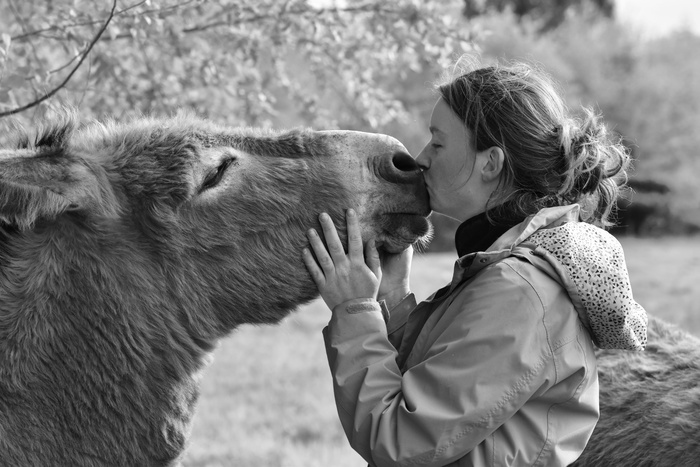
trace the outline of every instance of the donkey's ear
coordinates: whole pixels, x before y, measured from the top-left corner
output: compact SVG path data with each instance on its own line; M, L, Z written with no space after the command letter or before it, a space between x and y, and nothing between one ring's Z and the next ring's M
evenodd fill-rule
M100 181L94 171L81 159L69 157L61 147L38 148L22 148L15 150L0 150L0 222L24 229L30 229L38 219L51 220L67 211L94 210L103 204L104 193L100 186Z

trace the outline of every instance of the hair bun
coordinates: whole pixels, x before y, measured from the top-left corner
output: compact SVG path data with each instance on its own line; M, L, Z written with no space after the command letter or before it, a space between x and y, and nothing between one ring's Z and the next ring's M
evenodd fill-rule
M619 175L625 176L629 158L626 148L620 142L621 138L611 136L606 126L592 110L584 108L584 114L581 119L571 121L568 125L564 125L561 137L562 147L568 168L565 177L566 181L561 188L561 194L571 199L580 202L591 196L608 198L617 192L618 182L615 177ZM593 204L598 204L600 199L592 200Z

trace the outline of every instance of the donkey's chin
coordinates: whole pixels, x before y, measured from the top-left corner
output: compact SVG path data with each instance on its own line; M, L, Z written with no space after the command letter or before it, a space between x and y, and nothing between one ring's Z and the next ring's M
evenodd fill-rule
M427 217L420 214L398 213L384 215L381 223L382 229L382 233L377 240L377 244L378 248L388 253L393 254L399 253L412 245L419 251L424 250L432 239L433 227Z

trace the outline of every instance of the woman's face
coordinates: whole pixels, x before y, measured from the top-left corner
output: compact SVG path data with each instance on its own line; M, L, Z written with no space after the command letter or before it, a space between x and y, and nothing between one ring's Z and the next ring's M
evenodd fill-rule
M470 131L441 97L435 105L431 116L430 125L431 139L415 160L424 171L424 175L430 198L431 209L441 214L463 221L484 211L491 191L482 183L481 177L476 174L480 169L481 164L476 163L482 154L477 153L472 143L473 138Z

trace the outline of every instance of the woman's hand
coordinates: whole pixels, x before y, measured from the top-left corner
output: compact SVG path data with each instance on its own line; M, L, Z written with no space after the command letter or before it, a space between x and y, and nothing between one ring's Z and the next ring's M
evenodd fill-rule
M410 293L409 277L414 247L410 246L402 252L395 254L386 253L380 254L380 260L382 276L377 299L386 301L386 306L391 309Z
M367 298L376 299L382 276L379 257L373 239L368 242L366 248L366 261L364 253L358 218L354 210L348 209L346 216L348 239L348 253L346 254L330 216L323 212L319 218L328 247L327 251L315 229L308 230L308 239L319 263L317 263L307 247L303 251L304 261L326 304L332 310L337 305L349 300L361 298Z

